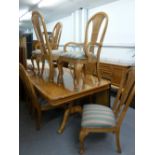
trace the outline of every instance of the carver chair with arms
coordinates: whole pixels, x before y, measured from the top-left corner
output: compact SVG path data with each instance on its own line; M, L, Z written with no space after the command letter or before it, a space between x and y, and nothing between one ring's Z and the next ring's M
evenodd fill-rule
M66 62L67 62L69 66L72 66L73 70L73 74L75 89L80 89L79 84L80 86L80 81L84 81L83 75L85 75L85 64L92 63L97 67L94 68L96 68L98 79L100 82L100 77L98 68L99 66L99 61L102 44L104 39L108 24L108 18L107 14L103 12L99 12L90 18L86 26L84 43L82 43L70 42L65 44L64 49L65 52L59 57L59 61L58 66L59 70L58 81L60 84L63 83L63 63ZM70 46L74 46L75 50L71 51L70 49L69 51ZM79 48L79 49L76 48L80 47Z
M121 153L121 149L119 137L120 135L120 130L122 122L124 118L135 93L135 77L134 68L130 68L124 75L121 82L116 98L112 107L112 108L103 105L95 104L88 104L84 106L82 116L81 128L79 137L80 141L80 154L84 153L84 140L88 134L92 133L96 133L109 132L114 133L116 137L116 142L117 150L120 154Z
M45 111L52 109L52 107L49 103L48 105L48 101L44 99L44 98L39 95L37 97L37 93L36 93L31 81L28 75L28 74L22 64L19 64L19 73L20 79L21 79L25 89L26 95L27 93L27 99L28 97L30 104L29 102L29 107L30 107L33 112L34 110L36 125L36 129L40 129L41 125L42 116L42 112Z
M41 75L42 77L44 70L45 63L46 59L49 65L49 80L53 81L54 75L54 66L53 61L56 60L57 60L58 56L55 57L53 54L56 53L54 52L58 53L63 51L53 51L56 50L58 48L61 35L62 28L62 24L61 23L57 23L53 30L54 34L53 39L49 38L46 27L43 16L37 11L33 11L32 14L32 21L36 36L37 36L37 39L39 42L40 49L33 55L31 60L33 61L33 59L37 59L38 62L42 61ZM40 68L39 69L40 71Z

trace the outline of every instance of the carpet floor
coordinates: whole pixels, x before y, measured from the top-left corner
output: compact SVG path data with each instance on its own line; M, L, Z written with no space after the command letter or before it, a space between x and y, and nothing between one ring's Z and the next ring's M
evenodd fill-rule
M69 118L66 128L62 134L57 134L57 130L60 124L63 114L62 109L57 109L47 112L43 113L43 117L42 126L38 132L35 128L35 124L34 119L31 118L28 112L26 105L23 101L20 101L19 110L19 141L20 145L19 146L19 154L22 155L79 155L79 143L78 138L80 129L80 125L81 119L80 115L74 115ZM115 140L115 136L110 133L107 134L103 133L101 134L92 134L87 137L85 141L85 151L84 155L120 155L116 151ZM130 107L123 122L121 129L120 139L121 143L122 151L121 155L135 155L135 110ZM113 102L114 98L113 96L110 101Z

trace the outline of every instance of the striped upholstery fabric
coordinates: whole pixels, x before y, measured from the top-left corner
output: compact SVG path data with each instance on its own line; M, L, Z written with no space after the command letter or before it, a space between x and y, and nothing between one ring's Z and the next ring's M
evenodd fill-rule
M114 114L112 110L110 108L103 105L91 104L87 104L89 105L85 105L83 109L82 119L82 123L81 126L84 127L93 128L110 127L114 127L116 123Z

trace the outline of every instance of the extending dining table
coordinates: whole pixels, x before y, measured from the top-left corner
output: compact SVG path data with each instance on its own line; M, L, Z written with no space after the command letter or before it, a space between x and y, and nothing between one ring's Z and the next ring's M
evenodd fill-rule
M50 82L47 77L48 77L47 73L49 72L47 71L46 70L42 78L32 73L32 71L28 71L29 74L28 74L37 92L41 94L47 101L48 99L49 104L54 107L59 107L64 105L68 106L64 113L63 119L60 126L58 130L58 133L62 133L64 129L68 119L69 115L78 112L82 112L82 108L81 108L80 104L74 104L74 101L85 97L95 97L95 102L98 103L110 106L110 90L111 84L110 80L102 79L99 84L98 81L97 77L90 75L86 75L85 85L81 81L81 89L78 90L74 88L74 84L72 72L71 73L70 69L65 68L64 70L63 83L58 85L57 81L58 71L59 70L55 69L55 73L54 82Z

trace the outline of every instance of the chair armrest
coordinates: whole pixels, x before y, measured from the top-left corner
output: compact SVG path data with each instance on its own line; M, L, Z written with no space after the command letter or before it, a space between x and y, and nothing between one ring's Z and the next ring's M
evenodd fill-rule
M79 43L73 42L69 42L65 44L64 47L64 51L66 52L67 51L67 47L73 45L79 47L83 47L84 45L84 43Z
M91 58L91 57L94 53L93 54L91 50L90 52L90 48L92 47L94 47L98 46L97 53L97 59L98 61L100 57L101 47L102 49L102 44L101 43L97 43L96 41L96 43L90 42L85 46L85 51L84 49L86 56L89 58L87 59Z

